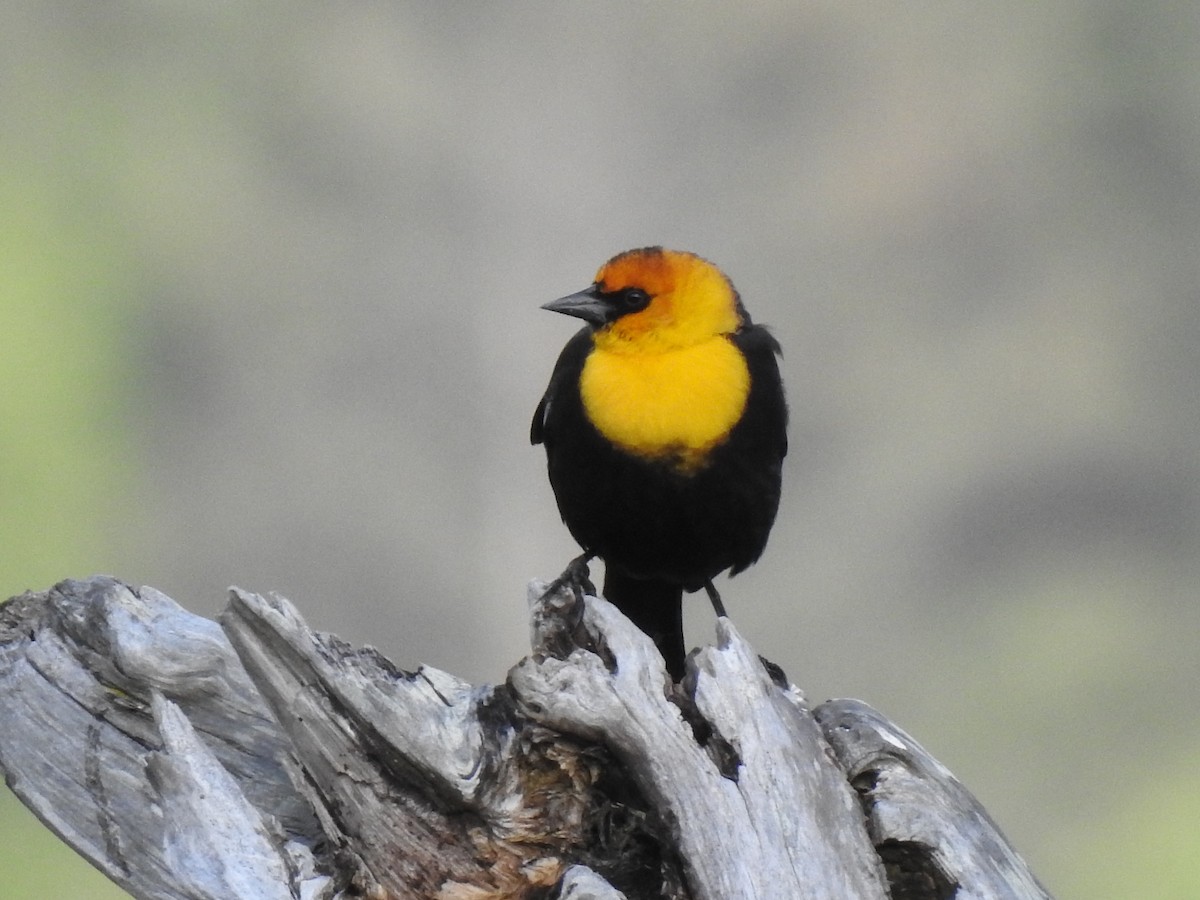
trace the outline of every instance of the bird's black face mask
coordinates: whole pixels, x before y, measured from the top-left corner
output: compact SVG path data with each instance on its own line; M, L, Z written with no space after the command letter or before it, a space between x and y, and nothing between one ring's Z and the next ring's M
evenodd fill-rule
M624 315L640 311L648 306L651 299L648 293L640 288L630 287L611 292L605 292L600 284L596 283L581 291L544 304L541 308L582 319L598 328L609 324Z

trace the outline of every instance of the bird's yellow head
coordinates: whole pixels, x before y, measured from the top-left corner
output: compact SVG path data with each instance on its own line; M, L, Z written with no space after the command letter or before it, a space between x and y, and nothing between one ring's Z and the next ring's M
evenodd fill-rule
M743 414L749 393L750 375L746 359L730 337L750 322L731 283L716 266L693 254L654 247L623 252L602 266L590 288L547 304L544 308L585 319L592 327L592 347L579 371L579 395L588 420L608 442L640 458L664 462L688 476L706 467L711 449L724 441Z
M546 305L548 309L579 317L595 325L595 345L609 351L646 353L690 346L739 329L747 321L738 296L728 279L715 265L691 253L654 247L626 251L602 265L591 288Z

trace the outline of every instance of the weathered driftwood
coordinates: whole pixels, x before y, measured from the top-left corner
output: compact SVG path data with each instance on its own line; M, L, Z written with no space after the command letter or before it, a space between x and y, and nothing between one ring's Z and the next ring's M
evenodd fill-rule
M235 590L219 624L188 613L154 588L134 589L110 578L95 578L15 598L0 608L0 764L13 791L59 836L137 898L203 898L517 898L734 900L738 898L1042 898L1048 896L971 795L909 736L857 701L832 701L812 710L776 668L763 664L727 620L718 620L718 644L694 654L683 686L671 687L652 643L607 603L531 587L534 654L514 667L506 685L474 687L431 667L403 673L375 652L310 632L288 602Z

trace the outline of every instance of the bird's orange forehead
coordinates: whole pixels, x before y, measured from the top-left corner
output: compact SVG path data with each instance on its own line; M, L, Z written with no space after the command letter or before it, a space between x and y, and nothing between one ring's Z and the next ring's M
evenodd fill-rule
M613 258L603 265L598 272L595 280L605 292L617 291L630 287L641 288L653 297L672 292L675 288L679 279L681 265L698 263L699 259L689 254L653 247L628 251Z

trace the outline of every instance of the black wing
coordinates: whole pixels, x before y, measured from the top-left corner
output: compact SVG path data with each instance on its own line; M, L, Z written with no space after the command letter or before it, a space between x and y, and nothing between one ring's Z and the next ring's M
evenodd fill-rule
M732 336L732 340L745 356L750 371L752 396L748 401L746 415L751 420L745 423L751 431L774 448L780 460L786 455L788 449L787 430L788 414L784 390L777 359L782 353L779 343L763 325L748 325Z
M530 433L530 443L533 445L542 444L544 437L545 414L550 404L550 395L548 390L538 404L535 410L531 424Z
M530 441L533 445L544 443L548 437L552 438L555 399L562 397L562 391L578 391L578 379L587 355L593 347L592 339L593 329L587 325L574 335L564 347L557 360L546 391L535 409L530 430Z

